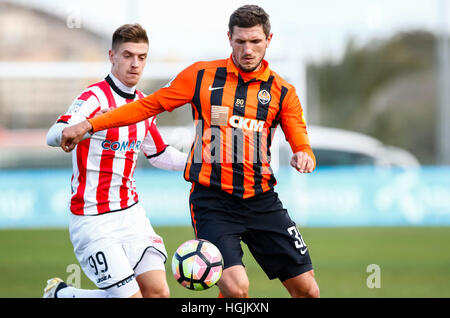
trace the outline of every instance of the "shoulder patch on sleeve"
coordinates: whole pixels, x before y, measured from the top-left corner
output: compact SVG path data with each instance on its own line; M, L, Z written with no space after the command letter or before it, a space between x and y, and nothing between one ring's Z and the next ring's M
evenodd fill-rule
M67 114L71 114L75 113L80 109L82 105L85 101L83 100L78 99L73 102L73 103L69 108L67 112Z

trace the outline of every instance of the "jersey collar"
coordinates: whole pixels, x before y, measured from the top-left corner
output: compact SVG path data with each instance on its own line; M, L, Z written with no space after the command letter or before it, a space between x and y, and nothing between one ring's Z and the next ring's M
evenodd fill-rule
M105 78L106 81L115 92L120 96L126 99L130 99L134 100L136 96L136 91L135 89L133 94L132 94L125 92L118 87L112 77L114 75L110 74Z
M232 73L233 73L237 76L241 75L245 82L247 82L253 79L260 80L266 82L269 80L271 72L267 61L263 59L262 61L262 65L261 69L255 72L251 73L247 73L240 71L236 65L235 65L231 55L230 56L227 60L227 72Z

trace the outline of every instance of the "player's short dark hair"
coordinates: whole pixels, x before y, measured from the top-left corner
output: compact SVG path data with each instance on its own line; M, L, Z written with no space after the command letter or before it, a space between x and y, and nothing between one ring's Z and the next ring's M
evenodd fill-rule
M234 26L245 28L252 27L258 25L262 25L266 38L269 36L271 27L269 19L269 15L264 11L264 9L256 5L245 5L240 7L233 12L230 17L228 26L230 34L232 35Z
M149 43L147 35L145 29L139 24L124 24L117 29L113 34L112 39L112 50L116 49L120 44L127 42L140 43L140 42Z

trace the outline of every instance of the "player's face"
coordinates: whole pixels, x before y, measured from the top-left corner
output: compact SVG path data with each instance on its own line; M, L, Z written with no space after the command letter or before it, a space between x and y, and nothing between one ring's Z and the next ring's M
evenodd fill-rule
M232 48L232 57L235 64L244 72L252 72L258 70L261 66L262 59L264 58L266 50L270 43L272 36L271 32L267 38L265 35L262 25L256 25L256 26L245 28L234 26L233 33L232 35L228 32L229 41Z
M124 84L130 87L135 86L138 82L141 76L146 63L148 51L148 44L144 42L135 43L133 42L126 42L121 44L116 48L109 51L109 55L112 66L112 74Z

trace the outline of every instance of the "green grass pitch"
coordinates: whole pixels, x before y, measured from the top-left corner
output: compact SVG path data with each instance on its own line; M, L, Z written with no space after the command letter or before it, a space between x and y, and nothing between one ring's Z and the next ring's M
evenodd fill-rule
M450 297L450 227L381 227L351 228L302 228L301 232L309 248L322 297ZM78 264L73 252L67 229L28 229L24 230L0 230L0 298L33 297L41 297L47 279L56 276L66 279L72 274L66 271L69 264ZM179 285L172 276L171 267L171 258L178 245L194 236L191 227L155 227L156 232L163 236L169 256L166 267L171 296L179 298L217 297L218 291L217 286L205 291L190 291ZM244 260L250 281L250 297L289 297L279 280L270 281L254 261L244 243ZM367 267L371 264L377 264L380 269L380 288L369 288L366 281L373 272L367 272ZM81 288L96 288L81 271Z

